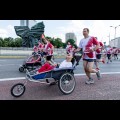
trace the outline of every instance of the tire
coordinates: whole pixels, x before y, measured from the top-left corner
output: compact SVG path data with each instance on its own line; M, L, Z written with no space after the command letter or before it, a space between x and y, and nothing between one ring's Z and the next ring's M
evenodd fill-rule
M61 92L66 95L71 94L74 90L76 85L76 81L75 81L74 75L70 73L67 72L67 73L65 73L60 77L60 80L58 81L58 86ZM69 90L67 90L65 88L69 88ZM73 86L70 88L70 86ZM66 87L64 88L64 87Z
M19 70L20 72L24 72L25 68L24 70L24 67L20 67Z
M24 85L25 84L19 83L17 84L15 84L11 89L11 95L15 97L19 97L23 95L26 89ZM16 91L15 92L16 88L18 93L15 93ZM18 92L18 90L19 90L19 91Z

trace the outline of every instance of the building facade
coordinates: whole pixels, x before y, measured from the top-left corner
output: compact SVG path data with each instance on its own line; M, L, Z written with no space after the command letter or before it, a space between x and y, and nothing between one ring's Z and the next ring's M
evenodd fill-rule
M65 38L65 43L68 39L72 39L75 40L76 45L77 43L77 39L75 34L73 33L66 33Z
M120 48L120 37L113 39L110 41L110 46L112 47L116 47Z
M20 26L28 26L30 28L36 24L38 22L35 20L20 20Z

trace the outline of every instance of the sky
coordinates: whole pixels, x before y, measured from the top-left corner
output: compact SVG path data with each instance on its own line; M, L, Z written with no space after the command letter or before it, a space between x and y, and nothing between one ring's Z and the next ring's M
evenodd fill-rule
M65 34L68 32L74 32L77 38L77 45L78 45L80 41L83 37L82 32L83 28L89 28L90 32L89 35L97 37L99 41L106 42L106 44L109 44L109 39L114 39L115 31L115 27L120 25L120 20L37 20L35 21L39 22L43 21L45 26L45 36L48 36L56 38L58 37L62 39L63 42L65 42ZM4 37L3 38L7 37L11 37L15 38L18 37L15 32L14 27L15 26L19 26L20 24L20 20L0 20L0 37ZM116 32L116 37L120 37L120 27L117 27ZM112 26L114 27L109 27Z

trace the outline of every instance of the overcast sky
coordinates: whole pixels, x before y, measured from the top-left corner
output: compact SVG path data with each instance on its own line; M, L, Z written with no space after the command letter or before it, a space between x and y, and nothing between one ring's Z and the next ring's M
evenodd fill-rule
M45 35L47 36L54 37L58 37L62 39L64 43L65 39L65 34L68 32L74 32L77 38L77 43L79 44L80 39L84 38L83 37L82 32L83 28L87 28L86 27L90 29L90 35L93 36L97 36L99 41L105 42L106 41L108 45L109 39L109 33L110 35L110 39L114 39L115 29L114 27L119 25L120 25L120 20L37 20L37 22L39 22L43 21L45 25ZM0 20L0 37L4 37L2 38L9 37L13 37L13 38L17 37L15 33L14 26L19 26L20 24L20 20ZM119 26L116 30L116 37L120 37L120 28ZM114 26L113 27L109 27L112 26Z

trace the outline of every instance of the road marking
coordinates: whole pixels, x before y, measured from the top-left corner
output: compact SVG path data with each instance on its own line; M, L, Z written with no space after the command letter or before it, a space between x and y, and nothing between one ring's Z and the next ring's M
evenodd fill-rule
M23 77L17 77L15 78L8 78L0 79L0 81L6 81L19 80L25 80L27 78ZM109 75L112 74L110 75L115 74L120 74L120 72L105 72L100 74ZM75 74L75 76L85 76L87 74ZM93 75L95 74L94 72Z
M105 73L100 73L105 75L116 74L120 74L120 72L103 72ZM87 74L85 74L75 74L75 76L83 76ZM94 75L96 73L91 73Z
M23 80L27 78L23 77L18 77L16 78L8 78L0 79L0 81L6 81L19 80Z

